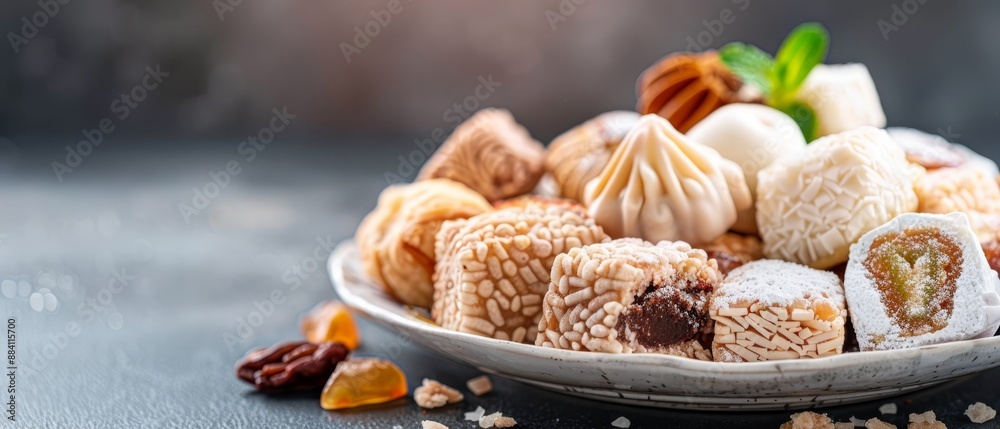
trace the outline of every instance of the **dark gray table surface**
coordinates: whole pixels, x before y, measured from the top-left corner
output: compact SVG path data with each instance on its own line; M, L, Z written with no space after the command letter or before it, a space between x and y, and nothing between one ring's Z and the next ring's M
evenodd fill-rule
M788 420L789 412L734 413L674 411L622 406L564 396L494 377L495 392L438 410L423 412L410 400L345 412L326 412L319 407L318 394L260 395L234 377L232 364L249 348L298 337L298 317L318 301L335 297L322 262L310 273L312 254L326 256L325 244L348 238L386 184L383 173L398 166L397 156L412 150L406 142L376 146L362 139L347 145L315 145L287 139L275 141L251 163L236 152L236 142L201 146L107 142L58 182L50 164L66 154L23 146L0 154L0 309L17 323L17 427L57 428L160 427L371 428L419 428L421 419L433 419L455 428L477 428L462 415L478 406L515 417L523 428L607 428L619 416L630 418L633 428L674 427L775 427ZM976 400L1000 409L1000 370L994 370L900 397L823 410L839 421L878 416L878 406L891 401L899 405L899 414L886 419L903 426L907 413L933 410L952 428L997 426L969 424L962 412ZM366 321L359 322L364 343L357 354L392 357L407 374L411 389L427 376L457 387L480 372L409 343ZM196 188L203 188L231 160L239 160L242 170L188 224L178 205L191 202ZM271 309L263 303L274 290L285 290L297 271L303 285ZM227 341L250 316L255 322L245 340ZM76 323L73 336L66 334L67 323ZM264 317L251 316L259 306Z

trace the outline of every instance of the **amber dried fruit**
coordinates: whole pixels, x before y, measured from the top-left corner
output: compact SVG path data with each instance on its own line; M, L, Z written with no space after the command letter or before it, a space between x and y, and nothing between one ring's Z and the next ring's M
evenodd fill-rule
M362 358L345 361L338 365L335 372L331 375L322 393L321 400L321 406L328 410L334 410L387 402L406 396L408 391L405 375L398 366L387 360L376 358Z
M668 56L646 69L640 77L637 88L638 103L637 110L643 114L655 113L667 119L679 131L686 132L695 124L723 105L739 101L747 102L754 101L756 97L739 94L743 83L726 68L715 51L708 51L703 53L681 53Z
M952 297L955 291L963 262L962 249L953 238L934 228L911 228L898 233L889 233L876 238L870 248L864 264L869 274L875 281L890 317L904 330L903 336L914 336L936 331L946 327L954 305Z
M982 241L981 247L986 257L991 269L1000 272L1000 237L995 237L988 240Z
M260 348L252 350L236 364L237 377L252 384L259 390L267 392L317 388L333 373L338 364L347 357L349 350L341 344L332 342L319 344L298 341L279 344L269 348Z
M302 320L300 326L302 332L308 341L315 343L330 342L339 342L352 351L360 345L360 336L350 311L344 304L336 301L325 301L316 305Z

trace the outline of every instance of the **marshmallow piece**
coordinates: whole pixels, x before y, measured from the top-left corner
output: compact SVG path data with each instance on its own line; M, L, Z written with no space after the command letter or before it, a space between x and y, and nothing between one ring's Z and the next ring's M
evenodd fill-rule
M737 163L743 169L744 177L753 197L756 198L757 175L759 171L781 156L795 153L806 147L806 141L794 120L782 112L768 106L757 104L737 104L724 105L694 126L687 134L690 139L715 149L725 158ZM750 234L757 234L757 227L755 217L756 210L752 207L739 212L736 223L732 227L734 231Z
M922 168L906 161L905 156L884 130L868 127L857 129L817 139L798 156L780 158L758 174L757 222L764 245L764 253L767 258L788 260L821 269L830 268L847 260L850 245L867 232L904 213L917 209L917 199L912 183L922 175Z
M902 215L864 235L852 248L845 276L845 291L854 327L861 351L897 349L992 336L1000 325L1000 298L997 274L991 270L965 214L959 213L944 215L911 213Z
M741 170L734 162L724 159L714 149L695 143L676 130L665 118L651 114L642 116L627 134L601 173L587 184L583 195L589 213L613 238L636 237L654 242L664 240L680 240L695 244L707 243L726 232L736 220L737 211L751 207L752 199Z
M886 125L886 120L874 82L866 66L859 63L833 65L818 65L811 71L799 91L796 98L811 107L816 112L819 128L819 137L850 130L862 126L871 126L881 128Z

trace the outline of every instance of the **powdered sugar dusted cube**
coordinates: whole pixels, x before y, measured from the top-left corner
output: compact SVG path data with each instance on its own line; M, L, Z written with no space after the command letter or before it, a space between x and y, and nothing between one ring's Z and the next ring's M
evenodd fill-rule
M732 271L713 294L710 306L710 316L716 321L712 350L715 361L726 362L742 362L823 357L842 353L844 343L847 314L843 288L838 277L832 273L814 269L794 263L776 260L760 260L751 262Z
M997 274L991 270L966 216L961 213L944 215L914 214L902 215L864 235L852 248L845 276L845 292L861 351L897 349L960 340L992 336L1000 325L1000 299Z
M710 360L710 353L701 342L711 333L712 325L708 315L708 298L722 277L714 260L709 260L704 252L683 242L661 242L656 245L637 239L630 238L576 248L558 256L552 268L550 289L545 297L536 345L555 348L612 353L661 353Z
M434 280L433 319L440 326L457 331L518 342L534 343L542 307L542 299L548 288L553 261L557 255L572 248L608 240L606 234L583 212L566 205L554 204L528 204L485 213L467 219L445 222L437 236L435 253L437 258Z

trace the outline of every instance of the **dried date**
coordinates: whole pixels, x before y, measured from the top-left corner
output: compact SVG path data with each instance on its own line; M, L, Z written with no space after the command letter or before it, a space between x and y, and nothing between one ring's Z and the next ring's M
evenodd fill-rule
M321 343L317 344L303 341L293 341L279 344L269 348L260 348L252 350L236 364L236 373L237 377L255 386L259 391L270 392L316 388L322 387L335 369L338 363L346 359L349 351L343 344L336 342Z

